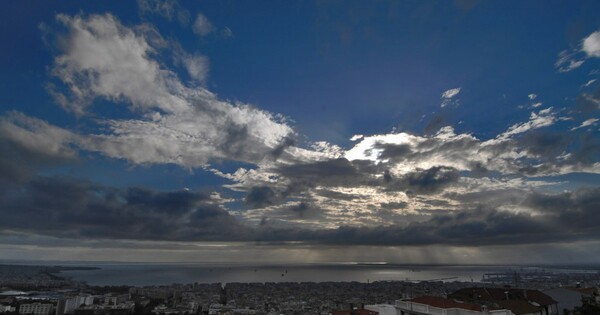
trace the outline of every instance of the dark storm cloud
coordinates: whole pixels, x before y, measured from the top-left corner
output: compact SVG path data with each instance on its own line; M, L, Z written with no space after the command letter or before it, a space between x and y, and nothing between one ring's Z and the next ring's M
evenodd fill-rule
M408 203L404 202L389 202L387 203L380 203L380 208L383 209L389 210L390 209L403 209L407 207L408 205Z
M303 219L309 219L322 218L322 210L317 207L313 204L309 202L304 202L304 201L299 203L288 208L292 213Z
M596 163L600 161L600 139L592 133L582 133L577 134L560 135L556 134L540 134L523 140L528 144L527 149L531 152L539 155L539 159L542 163L524 165L519 171L524 174L529 175L535 175L551 173L562 167L578 167L580 168L591 167ZM570 152L562 158L557 159L557 156L563 152Z
M393 180L390 188L405 190L410 194L425 194L437 192L449 185L458 181L459 177L459 172L455 169L451 167L436 166L425 170L418 170L407 174L403 176L397 181L394 184Z
M0 223L0 229L13 230L60 237L165 240L227 240L241 238L245 230L228 212L212 202L207 194L187 191L169 192L162 192L141 188L112 188L76 179L53 177L37 177L17 189L6 191L0 197L3 205L0 210L3 219Z
M306 187L313 187L318 184L324 185L354 187L361 186L385 186L390 189L405 190L409 190L419 193L430 193L458 180L459 176L458 171L451 167L437 166L424 170L418 169L403 175L398 178L394 178L388 170L384 170L382 165L377 165L370 161L362 160L349 161L343 158L331 160L306 164L298 164L283 167L279 169L279 173L284 176L297 183L304 183ZM382 174L382 178L378 179L375 175Z
M302 241L318 244L423 245L441 244L458 245L488 245L541 243L596 239L600 236L600 188L578 190L573 192L558 194L533 193L523 197L522 206L531 210L518 213L498 210L491 205L482 206L456 211L430 212L428 216L404 225L379 226L375 227L341 226L335 229L308 229L291 226L279 227L267 224L251 227L242 224L204 193L184 191L162 192L141 188L113 188L74 179L54 177L36 177L18 189L7 190L0 196L2 204L0 230L68 238L157 240L180 241L262 241L271 242ZM322 217L322 211L310 202L303 201L281 208L278 214L303 219L317 219ZM382 209L403 208L406 204L382 204ZM428 182L428 174L435 171L428 171L418 179Z
M529 152L536 155L546 157L552 156L553 157L562 153L571 140L569 136L565 133L533 131L533 132L528 133L519 139L519 144Z
M378 158L382 160L387 160L392 164L407 161L415 161L432 159L442 154L447 158L456 157L456 160L465 160L465 152L469 152L473 148L480 147L480 141L474 138L468 137L464 137L459 139L453 139L449 142L434 138L424 138L417 144L403 144L381 143L375 144L374 148L380 150ZM511 146L508 142L488 146L484 149L496 151L500 153L507 150L506 149Z
M536 194L531 196L526 203L540 213L536 215L510 212L484 207L434 215L429 220L411 223L404 227L396 226L362 227L343 226L332 230L320 230L304 233L300 230L288 230L287 234L280 231L263 231L262 238L270 241L277 237L281 240L284 235L295 239L322 243L388 245L425 245L440 244L477 246L490 245L565 242L580 240L598 239L600 235L600 189L588 189L557 195L548 195Z
M311 163L307 163L281 166L278 170L280 174L289 178L301 178L310 181L335 181L347 179L351 179L354 180L359 177L359 170L353 163L344 158L339 158Z
M250 188L244 199L246 205L252 208L258 208L267 206L275 204L281 202L281 197L271 187L265 186L258 186Z
M288 179L289 183L282 188L278 188L276 192L273 187L274 197L269 200L276 200L283 201L288 197L302 193L319 185L327 187L335 186L354 187L364 185L377 185L378 181L373 178L371 174L379 172L380 168L369 161L350 161L344 158L340 158L310 163L305 163L286 165L281 166L275 169L276 173ZM256 193L256 188L254 187L249 190L246 201L250 195Z

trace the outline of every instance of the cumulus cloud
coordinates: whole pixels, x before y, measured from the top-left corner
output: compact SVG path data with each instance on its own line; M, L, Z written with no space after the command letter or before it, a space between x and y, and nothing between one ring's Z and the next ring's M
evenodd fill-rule
M600 57L600 31L596 31L584 39L582 45L582 51L589 57Z
M296 135L286 118L243 103L223 100L207 89L208 59L198 52L189 53L172 40L166 40L150 25L125 26L111 14L84 16L56 16L65 31L58 34L60 46L50 70L56 81L48 88L60 106L94 125L76 133L18 113L9 113L0 119L0 145L5 153L0 157L0 178L11 184L0 193L3 221L0 228L29 233L71 238L106 238L179 241L300 241L320 243L399 245L436 244L472 245L548 242L597 238L598 228L586 225L597 205L597 189L551 194L537 191L561 183L535 178L577 172L600 173L600 144L595 136L581 132L566 133L547 130L561 119L553 108L537 110L497 135L487 139L446 125L439 114L427 125L425 136L407 131L353 136L348 149L322 140L298 145ZM240 198L184 190L164 192L138 187L115 188L77 179L36 175L39 169L76 159L79 151L94 151L112 158L125 159L134 165L173 164L189 169L202 168L229 181L224 186ZM580 96L581 112L598 109L598 90ZM108 118L100 116L96 106L121 106L129 112ZM442 107L456 101L461 87L442 93ZM245 163L229 173L218 169L221 159ZM195 31L203 36L216 30L204 16L204 31ZM598 120L591 117L573 130L594 125ZM229 211L224 204L237 201L242 209ZM553 234L567 218L570 225L558 234ZM182 80L169 63L187 72ZM35 214L41 221L26 220Z
M109 133L88 135L80 143L81 148L100 152L110 157L126 159L134 163L173 163L189 168L206 166L212 160L227 159L254 163L273 158L272 151L280 149L293 135L293 129L285 123L284 119L246 104L223 101L209 91L196 85L186 86L173 71L164 68L158 60L159 48L153 47L145 32L122 25L114 16L107 14L87 17L59 15L57 19L67 28L67 33L62 35L62 53L56 57L52 72L67 89L53 88L53 94L63 107L84 116L93 101L99 98L127 105L138 118L120 120L114 119L100 121L107 129ZM178 54L191 77L197 80L204 80L207 72L206 59L202 56L188 54L177 49Z

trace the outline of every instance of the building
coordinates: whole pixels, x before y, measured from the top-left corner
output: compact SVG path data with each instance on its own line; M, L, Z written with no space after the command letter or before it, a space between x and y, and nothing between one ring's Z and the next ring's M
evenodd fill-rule
M583 299L591 297L593 294L593 288L584 289L580 288L572 288L565 287L561 288L556 288L545 290L544 293L548 295L558 302L557 307L561 315L565 314L569 314L573 313L576 307L582 306Z
M56 311L56 315L72 314L76 309L82 306L87 306L92 305L94 301L94 297L88 294L86 295L80 295L72 297L59 300L57 304Z
M43 303L36 302L36 303L19 304L19 314L26 314L45 315L49 315L54 314L54 305L50 303Z
M16 308L15 306L7 305L1 305L0 303L0 313L16 312Z
M395 304L397 311L397 315L514 315L510 310L497 308L491 309L487 306L471 303L462 302L455 300L442 297L432 296L423 296L406 300L397 300Z
M524 314L547 315L556 315L560 314L557 305L558 302L548 295L540 291L536 290L509 288L495 288L473 287L461 289L449 295L450 299L481 305L485 305L491 308L506 309L511 310L513 314L520 315Z

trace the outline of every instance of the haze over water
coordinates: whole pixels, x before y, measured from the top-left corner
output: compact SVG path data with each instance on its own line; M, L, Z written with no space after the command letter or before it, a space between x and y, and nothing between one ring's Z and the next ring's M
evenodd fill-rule
M276 282L312 282L345 281L371 282L376 281L422 281L426 280L457 281L472 281L479 282L485 273L496 272L529 270L542 269L538 267L458 265L431 266L423 265L353 264L313 264L279 265L223 264L212 264L113 264L91 265L101 268L96 270L77 270L63 271L58 275L86 282L91 285L162 285L180 283ZM549 271L558 271L555 269L543 269Z

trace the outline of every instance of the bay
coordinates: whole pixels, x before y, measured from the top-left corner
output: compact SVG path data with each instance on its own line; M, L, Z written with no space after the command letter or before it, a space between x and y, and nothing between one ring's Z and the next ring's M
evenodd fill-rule
M261 265L225 263L221 264L209 263L211 264L104 264L86 265L100 268L93 270L75 270L63 271L58 275L80 281L84 281L91 285L131 285L135 286L154 285L164 285L176 283L218 283L241 282L300 282L355 281L359 282L392 281L480 281L485 273L529 269L537 267L461 265L407 265L350 263L346 264L308 264L286 265Z

